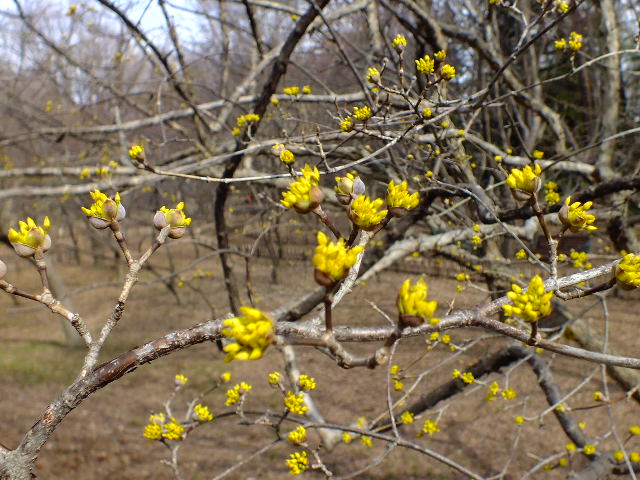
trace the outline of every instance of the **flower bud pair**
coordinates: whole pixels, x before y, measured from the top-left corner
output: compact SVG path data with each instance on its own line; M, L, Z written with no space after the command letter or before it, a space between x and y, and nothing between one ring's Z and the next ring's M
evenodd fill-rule
M30 257L34 255L38 249L45 253L51 246L51 239L48 234L51 224L49 218L45 217L42 226L37 225L35 221L29 217L26 222L19 220L19 232L12 228L8 232L9 240L17 254L22 257Z
M185 205L184 202L179 202L175 209L169 209L163 206L156 213L153 220L154 225L159 231L168 226L170 227L168 237L174 239L181 238L184 234L187 226L191 224L192 219L186 216L184 209Z

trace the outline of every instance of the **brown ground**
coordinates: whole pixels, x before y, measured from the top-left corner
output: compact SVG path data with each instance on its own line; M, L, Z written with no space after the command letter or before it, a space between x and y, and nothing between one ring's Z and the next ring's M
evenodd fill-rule
M90 397L64 421L41 453L36 475L42 479L172 478L168 468L160 463L168 452L160 444L144 439L141 434L150 412L159 411L172 388L175 373L190 376L189 386L173 403L178 417L194 392L204 389L224 371L231 371L234 381L246 381L254 385L247 402L247 409L278 411L282 400L266 383L266 373L283 368L279 353L272 348L261 361L224 364L214 345L206 343L167 357L141 368ZM563 451L567 441L552 414L525 423L519 433L514 417L521 414L532 417L544 410L546 403L529 368L524 364L482 382L497 380L503 388L508 374L509 387L517 389L518 399L486 402L486 386L474 385L458 398L447 402L439 422L441 432L431 437L417 438L416 434L426 418L435 419L439 411L429 412L401 432L408 438L444 454L483 475L497 474L512 455L507 477L518 478L541 459ZM76 374L83 352L64 347L59 321L41 307L4 295L0 295L0 441L10 446L16 445L41 411ZM103 355L105 360L166 332L209 319L211 312L193 287L200 288L221 315L227 307L215 256L197 267L213 271L213 278L192 280L179 289L180 305L160 282L136 287L123 320L112 336ZM319 386L313 397L328 421L353 423L360 415L370 419L384 411L386 403L385 370L341 370L323 354L309 348L298 348L301 371L315 377ZM199 429L187 439L182 449L182 465L185 479L210 479L273 439L273 432L262 426L242 426L236 417L224 417ZM566 402L579 420L586 422L585 433L598 444L598 450L614 449L608 408L593 403L593 391L603 390L600 367L544 353L565 393L575 388L589 374L595 376ZM437 366L415 390L420 393L449 379L454 368L462 368L489 351L495 351L505 341L488 338L458 356L440 344L426 355L425 340L417 338L402 342L394 362L404 367L417 360L408 372L409 376ZM272 284L267 260L258 260L253 267L253 282L260 308L269 309L313 287L309 262L283 262L279 284ZM380 280L371 281L336 311L337 324L385 324L385 320L367 304L371 301L393 316L395 291L407 274L391 273ZM383 463L357 478L386 479L464 478L459 474L413 451L396 448ZM628 296L609 300L611 345L622 354L638 356L636 329L638 296ZM344 475L367 464L386 451L381 441L368 448L355 441L322 456L335 474ZM283 443L227 477L236 479L288 477L283 461L294 448ZM119 290L117 285L97 288L74 296L74 302L95 329L109 313ZM117 280L113 265L94 266L85 258L82 266L64 266L60 269L70 289ZM629 425L640 422L637 403L624 400L624 392L610 381L611 415L620 437L626 439ZM8 280L24 288L37 286L35 271L4 249L0 253L11 264ZM444 308L455 292L455 282L447 278L430 278L430 295ZM216 416L227 410L223 387L207 396L206 401ZM455 299L458 308L486 298L482 292L469 288ZM484 333L476 331L451 331L453 341L460 346ZM550 472L538 471L532 478L563 478L569 469L557 468ZM601 331L602 313L596 307L583 315ZM640 441L634 438L625 444L631 450L640 450ZM585 461L576 453L572 465L583 466ZM351 347L360 351L372 351L373 345ZM159 267L164 262L161 251L153 263ZM573 312L593 301L573 304ZM185 267L190 261L176 261L175 268ZM142 280L156 278L147 271ZM189 280L194 269L183 274Z

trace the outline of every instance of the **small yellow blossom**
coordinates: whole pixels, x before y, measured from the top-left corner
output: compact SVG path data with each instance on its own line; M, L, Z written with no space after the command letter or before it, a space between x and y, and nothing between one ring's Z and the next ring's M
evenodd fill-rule
M640 461L640 453L638 452L631 452L629 456L630 461L634 463L639 463Z
M474 382L475 379L472 373L470 372L464 372L463 374L462 372L461 379L462 379L464 383L470 384Z
M422 431L421 433L430 435L431 436L436 433L440 432L437 422L430 420L426 420L423 425Z
M264 352L272 342L273 338L273 321L258 309L244 306L240 308L243 316L231 318L224 321L225 329L222 330L222 334L229 338L233 338L236 342L225 345L224 350L227 354L224 361L229 362L235 359L242 360L253 360L261 358Z
M525 166L522 170L514 168L506 180L506 185L510 188L515 199L521 201L529 200L533 196L539 191L541 184L540 176L542 172L540 165L535 164L533 168L529 165Z
M8 238L14 249L19 256L28 257L33 256L38 248L45 252L51 247L51 239L48 234L51 224L48 215L44 220L41 227L29 216L26 221L19 221L19 232L11 227L8 232Z
M399 292L396 300L396 304L400 315L404 317L417 317L423 322L429 320L433 315L437 307L437 301L427 301L428 291L428 284L421 278L413 287L409 278L404 281Z
M432 332L430 335L429 340L432 342L438 341L440 336L440 333L438 332Z
M369 447L373 446L372 445L372 441L370 437L366 436L363 435L361 438L361 442L364 446Z
M569 196L560 210L558 214L561 223L575 233L581 230L592 231L597 230L597 227L590 225L595 222L596 218L595 216L586 212L592 207L593 203L594 202L588 201L583 204L579 202L571 202L571 197Z
M446 57L447 56L446 51L442 50L439 51L434 54L434 56L435 60L439 61L443 61Z
M615 269L615 277L618 285L624 289L636 288L640 287L640 255L634 255L633 253L629 253L622 258Z
M279 385L281 377L281 373L276 371L271 373L268 376L268 381L270 385L274 385L275 386Z
M229 382L231 380L232 376L230 372L225 372L220 375L220 377L221 381L225 383Z
M339 239L337 243L329 242L328 237L322 232L318 232L317 239L318 243L313 260L313 264L316 270L320 272L326 281L327 285L336 283L341 280L347 275L350 268L356 263L358 255L365 247L361 246L347 249L344 239ZM316 281L323 280L316 274Z
M154 225L159 231L168 226L170 227L168 237L175 239L181 238L184 234L186 229L191 223L192 219L187 216L184 211L185 206L185 202L179 202L175 208L170 209L163 205L156 213L153 219Z
M389 371L391 375L396 375L399 373L400 369L401 368L397 365L392 365Z
M545 184L545 201L549 204L557 204L560 200L560 196L558 192L558 186L556 182L550 181Z
M281 203L287 208L293 208L299 213L304 214L318 207L324 198L322 191L318 187L320 176L319 170L315 167L312 169L309 165L305 165L302 171L302 176L295 181L290 183L288 191L282 193Z
M284 164L289 165L293 164L295 161L295 157L293 153L289 150L284 149L281 153L280 152L279 158Z
M189 378L182 374L176 374L174 379L176 387L177 386L181 386L185 385L188 382Z
M580 50L583 46L583 35L580 34L576 32L571 32L570 34L568 46L571 51L576 52Z
M553 292L544 293L544 284L540 276L536 275L531 280L528 287L527 293L523 293L522 287L512 283L512 291L506 294L512 300L513 305L508 304L503 306L505 316L519 316L527 322L532 323L547 315L551 312L551 299L553 296Z
M434 73L434 61L427 55L422 58L415 60L416 65L416 69L420 72L425 74L425 75Z
M585 446L584 444L583 450L584 454L589 455L591 455L595 454L596 450L596 448L595 446L590 444L586 444Z
M352 116L348 116L340 121L340 129L345 132L347 132L347 133L352 131L354 127L354 122Z
M285 463L290 469L289 473L292 475L297 475L302 473L307 470L309 461L308 456L306 450L301 452L295 452L290 454L290 458L284 461Z
M456 281L460 282L469 281L470 279L470 275L467 273L461 272L456 275Z
M515 417L515 421L518 425L522 425L524 422L524 418L521 416L517 416Z
M113 200L97 189L89 193L94 201L89 209L82 207L82 210L89 219L90 223L96 228L105 228L110 225L112 221L120 221L125 217L126 212L120 201L120 196L117 192Z
M480 245L482 241L482 239L479 235L475 235L472 237L472 241L476 247L477 246Z
M522 260L526 259L528 256L524 249L520 249L515 255L517 259Z
M237 127L233 129L231 133L232 133L233 136L239 136L241 133L241 129Z
M404 383L401 381L397 379L394 379L394 390L397 391L401 391L404 387Z
M452 377L453 379L457 379L460 378L461 374L460 370L456 369L454 369L452 373Z
M443 334L441 338L441 342L446 345L448 345L449 344L451 340L450 335L446 334Z
M405 36L401 34L397 34L395 38L392 43L392 46L396 51L401 52L404 50L407 45L407 41Z
M509 389L505 389L502 393L503 398L507 400L511 400L516 398L517 397L517 393L514 389L508 388Z
M351 434L348 432L344 432L342 436L342 442L346 444L347 444L351 443L352 439Z
M272 97L270 101L273 106L278 106L279 102L278 98L276 97Z
M208 422L213 420L213 416L208 407L200 404L199 404L194 407L194 418L199 422Z
M256 123L260 121L260 116L257 114L253 113L249 113L249 114L242 115L236 118L237 127L241 128L251 123Z
M298 384L301 390L307 391L314 390L316 387L315 379L306 375L300 375L298 382Z
M591 265L588 261L588 252L581 252L573 251L570 253L570 257L573 261L574 268L583 268L590 269Z
M144 152L144 147L138 144L137 145L133 145L128 152L131 159L139 161L144 161L145 157Z
M449 81L456 77L456 73L455 69L452 65L446 64L444 64L440 69L440 74L442 78L446 81Z
M180 424L175 422L175 419L172 419L172 422L164 424L164 430L162 436L169 440L176 440L181 439L184 432L184 427Z
M297 445L302 444L306 439L306 429L302 426L298 426L295 430L291 431L288 435L288 438L291 443Z
M364 230L374 230L387 215L388 210L380 210L384 202L382 199L371 200L367 195L359 195L351 204L349 210L349 215L351 219L356 225Z
M291 96L295 96L299 95L300 91L300 87L298 86L293 86L289 87L285 87L283 90L284 94Z
M422 115L424 118L430 118L432 115L432 110L428 107L424 108Z
M365 122L371 117L372 112L370 108L371 107L366 106L360 107L354 106L353 111L353 117L357 119L358 120Z
M558 12L563 14L568 12L568 11L570 7L567 1L565 0L556 0L555 3L555 7Z
M372 67L368 69L368 72L366 78L369 83L371 83L376 84L380 82L381 76L380 78L380 73L377 68Z
M409 424L414 422L414 413L413 413L409 411L404 411L401 416L401 423L404 424Z
M618 451L614 452L613 457L616 462L622 462L624 459L625 458L623 452L620 450L616 450Z
M537 160L541 160L544 156L544 152L539 150L534 150L533 153L533 157Z
M283 400L285 407L293 413L301 415L305 413L309 409L304 403L303 393L297 394L289 391L286 396Z
M163 429L161 424L155 422L145 426L144 432L143 434L145 438L152 440L159 440L162 436Z
M304 85L302 89L303 94L308 95L312 93L312 90L310 85Z
M419 202L419 193L417 192L409 195L407 181L405 180L396 186L392 179L388 185L386 200L388 209L397 209L410 210L418 206Z
M230 406L237 403L240 399L242 395L243 395L252 389L252 386L244 382L239 383L241 384L237 384L226 392L227 399L225 403L226 406Z
M629 433L632 435L640 435L640 427L639 425L635 425L630 427L629 428Z

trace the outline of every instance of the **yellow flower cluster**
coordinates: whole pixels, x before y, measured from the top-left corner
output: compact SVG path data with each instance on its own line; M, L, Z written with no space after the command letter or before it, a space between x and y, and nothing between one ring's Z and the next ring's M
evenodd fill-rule
M404 424L409 424L414 422L414 413L413 413L409 411L404 411L401 416L401 423Z
M512 300L513 305L503 305L503 309L505 316L520 316L526 322L532 323L547 315L551 312L551 299L553 296L553 292L544 293L544 284L540 276L536 275L531 280L528 287L527 293L524 293L521 287L515 284L512 285L512 291L507 293L508 298Z
M399 52L402 52L407 45L407 41L405 36L401 34L397 34L395 38L392 43L392 47Z
M187 226L191 225L192 219L186 216L184 212L185 202L179 202L174 209L170 209L163 205L156 213L153 220L154 225L158 230L162 230L164 227L169 226L169 237L174 239L181 238L184 234Z
M144 158L144 147L138 144L137 145L133 145L128 152L131 159L140 161L145 159Z
M104 193L97 189L89 193L94 201L94 202L89 209L81 207L83 212L91 219L92 217L106 221L105 228L112 220L121 220L124 216L124 207L122 207L119 193L117 193L113 199L107 197Z
M586 212L592 207L593 203L594 202L588 201L583 204L579 202L571 202L571 197L569 196L560 210L558 214L561 223L575 233L583 229L589 231L597 230L597 227L590 225L595 222L596 218L595 216Z
M446 58L447 54L446 51L442 50L439 51L434 54L435 61L436 60L440 62L442 61Z
M303 415L308 409L308 408L304 403L303 393L297 394L289 391L283 401L286 408L295 414Z
M424 57L419 59L415 60L416 65L416 69L420 72L426 74L424 75L431 74L435 71L434 70L435 63L433 59L431 59L429 55L425 55Z
M545 184L545 201L549 204L557 204L560 200L560 196L558 192L558 187L557 183L553 181L550 181Z
M623 257L616 267L615 272L616 281L622 288L636 288L640 287L640 255L636 255L629 253Z
M275 386L279 385L281 377L281 373L276 371L271 373L268 376L268 380L269 384Z
M358 120L365 122L371 117L372 112L370 108L370 107L366 106L366 105L362 107L354 106L353 111L353 117L354 117Z
M172 417L170 422L165 423L165 415L161 413L159 414L152 414L149 419L151 423L145 426L143 434L144 437L151 440L159 440L163 438L169 440L181 440L185 430L181 424L176 422L176 419Z
M298 384L301 390L307 391L314 390L316 387L315 379L312 377L307 376L309 375L300 375L298 382Z
M298 426L295 430L291 431L288 435L288 438L291 443L294 444L298 445L302 443L306 440L306 429L302 426Z
M306 450L301 452L295 452L291 454L289 459L285 460L286 465L290 468L290 475L297 475L303 473L308 467L308 456Z
M322 191L318 187L320 176L319 170L315 167L312 169L309 165L305 165L302 171L302 176L289 185L289 190L282 193L281 203L287 208L293 208L299 213L307 213L315 208L317 208L323 199Z
M542 172L541 167L536 163L533 168L529 165L525 166L522 170L516 168L512 169L510 174L506 180L506 185L510 188L515 199L522 201L528 200L539 191L541 184L540 176Z
M242 115L238 117L237 116L236 123L237 121L237 126L241 128L251 123L256 123L260 121L260 116L257 114L253 113L249 113L249 114Z
M353 130L354 126L353 118L350 116L348 116L340 121L340 129L345 132L350 132Z
M455 69L453 66L448 64L444 64L440 69L440 73L441 77L446 81L449 81L456 77L456 73Z
M568 41L564 38L559 39L554 42L554 46L556 50L563 51L578 52L583 46L583 35L576 32L571 32Z
M522 260L528 259L527 258L528 256L524 249L520 249L515 255L517 259Z
M588 252L583 252L573 251L570 253L570 257L573 261L574 268L583 268L588 269L592 268L592 264L588 262Z
M419 193L417 192L409 195L407 181L405 180L396 186L393 180L391 180L388 186L386 198L387 206L389 208L398 208L410 210L418 206L419 202Z
M426 420L423 425L422 432L420 433L424 434L428 434L430 436L431 436L436 433L440 432L437 422L430 420Z
M289 150L284 149L281 153L280 152L279 158L284 164L289 165L293 164L295 161L295 157L293 153Z
M213 414L210 412L208 407L199 404L194 407L194 418L199 422L208 422L213 420Z
M397 298L396 303L400 316L419 317L421 321L434 320L432 317L437 307L437 301L427 301L428 291L428 287L424 279L420 279L413 287L409 278L403 282Z
M26 222L19 220L19 232L11 227L8 232L8 239L13 245L18 255L25 256L32 256L36 249L40 248L44 251L48 250L51 244L51 240L47 233L52 225L48 216L44 220L41 227L29 216Z
M337 243L329 242L328 238L323 232L319 232L317 236L318 243L313 260L314 267L328 277L330 281L334 283L343 279L347 274L350 268L356 263L358 254L362 251L364 247L360 246L349 249L346 246L344 239L340 239Z
M292 96L296 96L299 95L300 91L300 87L298 86L293 86L289 87L285 87L283 90L284 94Z
M252 386L244 382L239 383L241 384L237 384L232 388L226 391L226 395L227 399L225 403L226 406L230 406L236 404L240 399L242 395L243 395L252 389Z
M357 226L365 230L374 230L387 215L388 211L386 210L380 210L384 202L383 200L379 198L372 201L367 195L359 195L351 204L349 211L350 218Z
M189 378L182 374L176 374L174 378L174 380L176 387L180 387L185 385L188 382Z
M371 83L375 84L379 83L381 78L379 70L376 68L372 67L368 69L368 70L366 78L369 83Z
M244 360L253 360L261 358L264 352L272 342L273 338L273 324L271 319L258 309L244 306L240 308L243 316L225 320L224 324L227 328L222 330L222 334L229 338L234 338L236 342L225 345L224 350L227 354L224 361L229 362L235 359Z

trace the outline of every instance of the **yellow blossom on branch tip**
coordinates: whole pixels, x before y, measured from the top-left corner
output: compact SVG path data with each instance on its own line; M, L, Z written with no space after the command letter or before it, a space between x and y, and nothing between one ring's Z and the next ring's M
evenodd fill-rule
M309 165L305 165L302 171L302 176L289 185L289 190L282 193L281 203L287 208L293 208L299 213L304 214L318 207L324 198L322 191L318 187L320 176L319 170L315 167L312 169Z
M224 324L226 328L220 332L228 338L233 338L236 342L225 345L224 350L227 354L224 361L229 362L235 359L242 360L253 360L261 358L264 352L272 342L273 338L273 323L271 319L258 309L244 306L240 308L243 316L225 320Z
M184 211L185 206L184 202L179 202L174 209L170 209L165 206L160 207L154 216L153 221L154 225L158 230L162 230L166 226L170 226L168 237L175 239L181 238L184 234L187 226L191 225L192 219L187 217Z
M442 78L446 81L449 81L456 77L456 73L455 69L452 65L446 64L440 68L440 74Z
M384 202L383 200L379 198L372 201L367 195L359 195L351 204L349 211L349 216L356 225L364 230L374 230L387 215L388 210L380 210Z
M368 69L368 70L366 78L369 83L371 83L376 84L380 82L381 76L380 78L380 73L377 68L372 67Z
M435 63L433 59L432 60L428 54L422 58L415 60L416 65L416 69L420 72L425 74L425 75L434 73L434 67Z
M505 316L518 316L528 323L532 323L547 315L551 312L551 299L553 296L553 292L544 292L544 284L540 276L536 274L530 282L526 293L524 293L521 287L515 284L512 285L512 291L507 293L508 298L514 303L512 304L503 305L503 309Z
M242 383L237 384L231 389L227 390L226 395L227 399L225 403L226 406L230 406L236 404L240 400L241 396L245 394L252 389L252 386L244 382L240 382Z
M293 444L298 445L302 443L306 440L306 429L302 426L298 426L297 428L289 433L288 436L289 441Z
M361 107L361 108L357 106L354 106L353 111L353 117L357 119L358 120L365 122L371 117L372 112L370 108L371 107L365 106Z
M169 440L176 440L181 439L185 429L181 424L175 422L175 419L172 419L172 422L166 423L163 427L163 432L162 436Z
M516 168L512 169L510 174L506 180L506 185L510 188L515 199L521 201L528 200L538 192L541 186L541 181L540 176L542 172L541 167L536 163L533 168L529 165L525 166L522 170Z
M120 196L118 192L113 199L97 189L89 193L94 201L89 209L81 207L82 210L88 218L91 225L99 229L107 228L113 221L120 221L125 218L126 214L124 207L121 203Z
M302 473L307 470L308 466L308 456L306 450L301 452L295 452L290 454L290 458L284 461L285 463L290 469L289 473L292 475L297 475Z
M405 180L396 186L392 179L388 185L386 198L387 206L393 212L392 208L398 209L410 210L418 206L419 202L419 193L417 192L409 195L407 181Z
M304 404L304 398L302 393L298 394L289 391L283 401L286 408L295 414L303 415L309 408Z
M561 223L575 233L581 230L592 231L597 230L597 227L590 225L595 222L596 217L586 212L592 207L593 203L594 202L588 201L583 204L580 202L571 202L571 197L569 196L558 213L559 218Z
M194 407L193 417L196 421L201 422L208 422L213 420L213 416L209 410L209 407L199 404Z
M403 282L397 297L396 303L399 313L405 324L416 326L421 323L430 319L433 315L437 307L437 301L427 301L428 291L428 287L424 279L420 279L413 287L409 278ZM410 317L417 317L418 321L412 322Z
M8 238L14 249L19 256L28 257L32 256L39 247L44 253L51 247L51 239L48 234L51 224L49 217L46 216L41 226L36 223L31 217L27 217L27 221L19 221L19 232L11 227L8 232Z
M306 375L300 375L298 382L298 384L301 390L307 391L314 390L316 387L315 379Z
M270 385L274 385L275 386L279 385L281 377L281 373L276 371L271 373L268 376L268 381Z
M426 420L423 425L422 432L423 434L427 434L431 436L436 433L440 432L437 422L430 420Z
M253 113L249 113L249 114L242 115L236 118L237 127L241 128L251 123L256 123L260 121L260 116L257 114Z
M295 161L295 157L293 153L289 150L284 150L280 153L279 157L282 162L287 165L292 165Z
M576 32L571 32L570 34L568 46L571 51L575 52L579 51L582 47L583 45L582 40L583 42L583 35L580 34Z
M405 36L401 34L397 34L395 38L392 43L392 46L396 51L401 52L404 50L407 45L407 41Z
M590 444L587 444L583 446L583 451L585 455L591 455L595 454L596 450L596 448L595 446Z
M364 246L359 246L348 249L345 242L342 238L335 242L330 242L327 236L322 232L318 232L317 238L318 244L312 261L316 270L320 272L326 281L330 283L335 283L341 280L347 275L350 268L355 265L358 255L364 248ZM321 278L316 274L316 281L320 282Z
M413 413L409 411L404 411L401 416L401 420L400 418L402 424L409 424L414 422L414 413Z
M310 85L304 85L302 89L303 94L308 95L312 93L312 90Z
M640 288L640 255L636 255L629 253L622 258L615 269L615 276L617 284L624 289Z
M131 159L135 160L142 161L145 159L144 151L144 147L140 145L133 145L128 152Z
M145 426L143 436L148 439L153 440L158 440L162 437L163 427L158 423L152 423Z
M296 96L299 95L300 91L300 87L298 86L293 86L289 87L285 87L283 90L284 94L292 96Z
M176 374L174 378L175 385L177 386L181 386L185 385L188 381L188 377L182 374Z
M354 126L353 118L351 116L347 116L347 117L341 120L340 123L340 129L345 132L350 132L353 130Z

